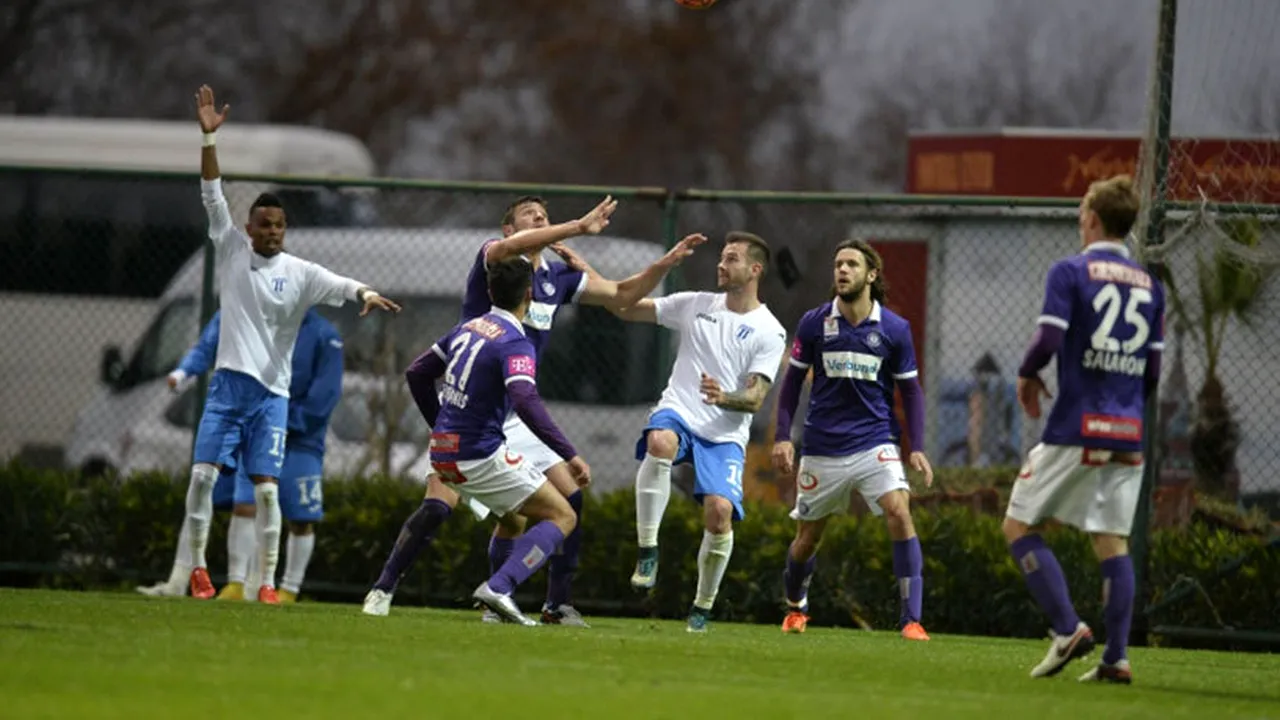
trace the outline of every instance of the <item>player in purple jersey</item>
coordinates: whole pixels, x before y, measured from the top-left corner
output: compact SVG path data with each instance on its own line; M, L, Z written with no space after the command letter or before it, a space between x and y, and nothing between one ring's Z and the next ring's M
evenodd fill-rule
M536 353L523 328L531 298L531 266L519 256L489 265L487 276L493 309L454 328L414 362L406 374L413 397L432 429L430 452L433 476L418 522L436 527L450 515L460 497L480 502L500 516L518 513L537 522L515 542L511 554L472 596L506 621L530 626L538 623L522 614L510 596L515 587L543 565L576 527L578 517L566 499L523 455L509 446L502 429L512 411L526 423L533 435L558 455L578 488L590 483L590 469L548 415L536 389ZM401 542L414 542L414 532L402 533Z
M932 470L923 448L924 405L909 322L885 307L884 261L867 242L849 239L837 246L834 272L835 298L806 313L797 325L790 364L779 391L773 462L785 477L796 471L791 428L806 374L814 370L809 406L804 426L803 455L798 468L796 506L791 515L798 521L797 533L789 549L784 576L788 612L782 626L784 632L804 633L808 620L808 586L815 567L817 548L830 515L847 510L851 491L857 488L874 514L885 516L893 546L893 563L901 598L901 636L912 641L930 639L920 623L923 591L921 550L909 510L909 490L899 452L900 434L893 411L895 387L903 393L912 468L924 474L926 486L932 483Z
M1051 646L1044 660L1031 671L1033 678L1056 675L1073 659L1087 655L1096 646L1091 630L1075 613L1060 565L1034 528L1049 517L1089 533L1103 573L1104 620L1108 636L1100 664L1081 677L1080 681L1132 682L1126 652L1134 595L1134 574L1127 543L1140 493L1144 461L1142 448L1145 401L1155 393L1163 344L1164 293L1159 283L1143 266L1131 259L1124 242L1139 213L1139 199L1127 175L1093 183L1079 206L1079 230L1084 252L1056 262L1048 272L1044 304L1033 340L1019 371L1018 400L1029 417L1040 418L1040 396L1050 396L1038 374L1053 357L1057 359L1058 397L1048 417L1040 444L1031 450L1013 488L1003 527L1012 555L1036 600L1054 627Z
M502 222L503 237L486 242L479 251L466 282L461 319L466 320L488 313L491 303L486 285L490 266L510 257L525 257L534 268L530 304L522 326L537 355L548 341L556 312L561 306L573 302L609 307L631 305L652 292L666 275L706 239L698 234L690 235L650 267L620 282L599 277L577 255L558 243L574 235L597 234L606 227L617 203L608 197L580 220L554 225L549 224L546 202L539 197L519 197L506 209ZM510 416L503 430L509 445L545 476L567 499L577 514L581 512L583 495L561 457L539 440L517 415ZM544 623L587 626L580 614L570 603L570 585L576 572L581 545L581 530L575 530L548 564L548 593L541 617ZM411 515L402 532L414 534L412 542L398 542L384 565L384 571L366 597L363 612L372 615L387 615L397 583L437 526ZM492 571L503 565L525 525L524 519L516 513L500 517L488 550ZM542 256L549 247L569 263L547 263ZM483 519L489 510L473 499L468 506ZM486 613L485 620L497 620L498 616ZM451 492L446 486L438 491Z

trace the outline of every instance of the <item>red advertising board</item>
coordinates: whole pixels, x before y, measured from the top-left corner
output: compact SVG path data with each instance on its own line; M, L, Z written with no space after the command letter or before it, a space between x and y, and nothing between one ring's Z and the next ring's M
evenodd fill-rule
M1136 134L1092 134L1063 130L1006 129L987 133L955 134L912 133L908 142L907 193L1035 197L1082 197L1091 182L1123 173L1136 173L1141 138ZM1280 203L1280 138L1220 139L1173 139L1170 149L1170 186L1172 200L1198 200L1202 190L1210 200L1243 203Z

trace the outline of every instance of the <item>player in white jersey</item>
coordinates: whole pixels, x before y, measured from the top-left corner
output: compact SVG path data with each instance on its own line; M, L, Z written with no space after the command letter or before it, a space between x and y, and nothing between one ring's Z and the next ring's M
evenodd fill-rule
M359 282L284 252L285 213L278 199L265 193L253 203L244 233L235 228L222 189L214 135L225 120L229 107L216 108L212 89L203 85L196 96L198 120L205 137L201 157L202 195L209 219L209 238L214 244L220 283L220 334L214 372L196 436L191 479L186 503L192 550L191 595L204 600L215 595L205 557L212 511L212 489L221 469L241 461L254 486L258 564L263 580L257 600L273 605L278 602L273 580L278 559L281 518L277 481L284 461L291 362L296 339L306 310L316 304L342 305L347 299L363 302L362 316L375 308L398 313L400 307Z
M637 459L641 461L636 480L638 560L631 582L639 590L655 586L658 564L658 530L669 499L673 464L692 463L696 474L694 496L704 507L704 536L698 555L698 586L686 629L703 633L733 548L732 521L742 519L742 474L752 414L760 409L787 347L785 329L758 297L759 283L769 264L769 248L762 238L747 232L728 233L717 270L719 292L683 292L641 302L616 314L627 320L654 322L679 332L679 349L668 384L637 445Z

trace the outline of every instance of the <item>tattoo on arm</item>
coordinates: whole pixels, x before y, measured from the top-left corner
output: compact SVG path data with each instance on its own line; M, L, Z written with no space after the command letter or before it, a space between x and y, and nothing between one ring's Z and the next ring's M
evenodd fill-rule
M753 373L748 376L746 385L742 390L724 394L717 404L720 408L732 411L752 413L757 412L762 406L772 382L762 374Z

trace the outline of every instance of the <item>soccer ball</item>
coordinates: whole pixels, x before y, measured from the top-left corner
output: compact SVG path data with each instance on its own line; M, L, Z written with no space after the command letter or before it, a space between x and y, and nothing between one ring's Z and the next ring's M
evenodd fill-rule
M676 0L676 3L687 9L701 10L711 7L717 0Z

